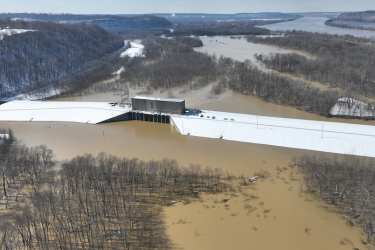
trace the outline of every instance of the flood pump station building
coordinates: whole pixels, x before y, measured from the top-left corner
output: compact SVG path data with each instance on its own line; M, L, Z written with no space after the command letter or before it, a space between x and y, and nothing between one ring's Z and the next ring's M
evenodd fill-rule
M176 99L158 98L150 97L136 96L131 99L132 105L132 110L135 111L140 111L153 113L176 114L184 114L186 109L185 104L185 100L181 99Z

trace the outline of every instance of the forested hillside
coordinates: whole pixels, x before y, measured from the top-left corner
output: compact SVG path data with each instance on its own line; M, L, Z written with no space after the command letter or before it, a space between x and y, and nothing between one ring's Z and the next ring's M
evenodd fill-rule
M173 24L164 18L152 15L85 15L63 14L46 14L24 13L0 13L0 19L7 20L37 21L76 24L81 23L92 24L96 25L108 31L108 32L124 34L133 33L140 33L169 31L169 29Z
M370 30L375 30L375 11L365 11L361 12L355 12L343 13L341 14L336 18L331 19L326 22L327 25L336 26L346 28L352 28Z
M344 13L338 16L337 19L338 20L346 21L350 21L369 22L375 22L375 11L365 11L363 12L354 12Z
M123 47L123 41L120 37L113 35L94 25L80 24L72 25L43 22L0 21L1 28L34 30L33 31L4 37L0 42L0 97L5 98L36 89L48 87L59 87L59 83L66 77L84 70L88 65L93 66L93 62Z

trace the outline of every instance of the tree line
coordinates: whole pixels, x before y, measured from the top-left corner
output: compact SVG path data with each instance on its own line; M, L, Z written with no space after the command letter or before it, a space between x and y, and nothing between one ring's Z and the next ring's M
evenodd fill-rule
M306 190L317 195L323 200L334 207L338 209L347 216L348 222L353 225L357 224L361 226L367 237L366 242L373 244L375 239L375 184L375 163L373 159L346 156L334 157L320 157L306 156L296 160L296 165L304 175Z
M178 24L174 30L173 35L178 36L184 35L185 36L191 35L202 36L208 36L231 35L266 35L270 34L270 31L264 28L259 27L256 25L263 25L267 24L266 22L246 21L234 21L216 22L218 21L211 22L207 22L203 21L201 22L194 22Z
M221 84L236 92L246 95L251 95L259 97L266 101L296 107L305 111L315 113L326 116L330 116L330 110L337 101L338 97L338 93L334 91L322 91L309 85L302 81L292 79L270 72L266 72L261 70L250 62L236 62L230 59L221 58L219 61L221 72L225 72L225 77L221 78L220 83Z
M218 193L231 189L226 180L231 177L216 169L203 168L199 166L181 167L176 161L168 160L147 162L135 159L119 158L104 154L96 156L88 155L80 156L58 165L53 159L53 152L45 147L29 148L20 144L10 131L11 136L0 143L0 151L2 155L0 162L2 188L0 192L6 205L1 208L0 219L0 249L148 249L169 249L173 248L165 233L165 226L162 219L162 207L197 198L201 192Z
M203 45L199 39L183 37L179 37L174 39L153 38L145 40L144 43L146 50L146 59L139 58L135 59L128 59L124 64L125 70L122 75L122 79L136 85L144 85L154 89L163 88L169 88L183 86L195 82L200 85L204 85L216 79L216 63L214 58L194 51L193 47L197 47Z
M268 67L283 72L301 75L307 79L317 81L335 87L341 88L354 94L360 94L366 96L375 96L375 72L373 69L375 66L375 42L364 38L356 38L349 36L339 36L324 34L294 31L296 32L287 32L285 36L269 37L263 38L251 36L247 40L254 42L274 45L282 47L304 51L317 57L313 59L295 54L289 54L283 55L279 54L268 56L261 56L257 58Z

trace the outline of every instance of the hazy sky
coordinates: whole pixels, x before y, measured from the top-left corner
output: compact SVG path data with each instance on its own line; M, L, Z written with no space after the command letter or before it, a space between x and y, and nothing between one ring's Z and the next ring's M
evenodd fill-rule
M0 12L30 12L87 13L131 13L174 12L198 12L221 13L251 12L272 11L297 12L306 11L351 11L375 9L375 0L190 0L186 1L180 0L0 0Z

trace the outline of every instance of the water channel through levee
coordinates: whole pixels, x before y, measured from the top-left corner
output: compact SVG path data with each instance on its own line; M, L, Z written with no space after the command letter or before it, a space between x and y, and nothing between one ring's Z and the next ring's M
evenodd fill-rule
M130 121L139 121L150 122L155 123L170 124L170 116L169 114L155 113L151 113L139 111L132 111L121 115L107 120L103 122L102 123L102 124L107 123L117 122Z

